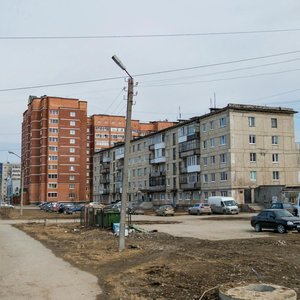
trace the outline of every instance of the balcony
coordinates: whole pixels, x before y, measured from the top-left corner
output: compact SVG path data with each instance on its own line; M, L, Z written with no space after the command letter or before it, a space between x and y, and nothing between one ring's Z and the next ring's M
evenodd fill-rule
M103 166L100 170L101 175L102 174L106 173L110 173L110 168L108 167L104 168Z
M191 183L180 183L180 188L184 190L187 190L200 189L200 184L201 186L200 182L193 182Z
M99 191L99 194L104 195L109 194L109 189L103 189Z
M161 157L153 158L150 157L149 162L151 164L156 164L165 163L166 161L166 157L164 156Z
M200 148L194 148L196 149L183 150L180 152L179 153L179 157L182 158L190 156L199 155L200 155Z
M150 177L154 177L165 176L166 175L166 171L151 171L150 173Z
M110 183L110 179L108 178L100 178L100 184L106 184Z
M149 186L149 191L153 192L156 191L165 191L166 189L166 185L158 185L154 186Z

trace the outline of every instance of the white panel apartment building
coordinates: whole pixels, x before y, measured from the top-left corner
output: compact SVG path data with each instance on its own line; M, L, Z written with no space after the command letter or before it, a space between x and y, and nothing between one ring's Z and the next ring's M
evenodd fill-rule
M293 188L299 186L298 176L299 166L294 134L294 110L286 108L231 104L221 109L211 109L210 113L194 118L158 132L132 141L129 162L129 183L128 196L130 201L152 201L154 205L170 203L176 206L186 206L214 195L233 196L240 204L255 202L271 202L274 197L281 198L283 189ZM94 155L94 201L107 203L121 199L123 170L124 144L119 145L99 152Z

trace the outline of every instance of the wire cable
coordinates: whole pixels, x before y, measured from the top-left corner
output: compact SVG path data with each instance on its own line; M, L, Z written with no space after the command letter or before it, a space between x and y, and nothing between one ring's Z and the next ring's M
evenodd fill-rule
M173 33L161 34L152 34L130 35L98 35L76 36L0 36L0 40L38 40L61 39L105 39L140 38L147 38L182 37L208 36L236 35L251 34L277 33L294 32L300 31L299 27L293 29L279 29L263 30L241 31L217 32L211 32L189 33L177 33L171 34Z
M242 59L223 62L203 65L183 68L174 69L152 72L132 75L135 77L138 77L154 75L163 74L167 73L178 72L197 69L204 68L219 66L249 61L274 57L292 54L300 53L300 50L294 50L296 51L283 52L275 54L255 57ZM106 81L120 79L124 78L124 76L120 77L112 77L97 79L78 81L62 83L47 84L23 87L12 88L0 89L0 92L14 91L19 90L23 90L39 88L59 86L73 85L78 84L97 82L102 81Z

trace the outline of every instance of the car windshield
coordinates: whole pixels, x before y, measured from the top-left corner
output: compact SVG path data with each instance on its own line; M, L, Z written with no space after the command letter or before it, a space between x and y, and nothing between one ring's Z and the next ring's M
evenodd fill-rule
M228 206L235 206L236 204L237 203L233 200L228 200L224 201L225 205Z
M275 212L276 216L279 217L294 217L289 211L282 209L284 210L279 210Z

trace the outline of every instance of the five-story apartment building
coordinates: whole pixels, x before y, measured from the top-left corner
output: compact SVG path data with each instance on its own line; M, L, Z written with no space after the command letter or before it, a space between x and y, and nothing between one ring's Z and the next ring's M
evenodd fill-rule
M299 186L298 177L297 152L295 143L293 117L295 112L291 109L276 107L267 107L248 105L230 104L221 109L211 109L210 113L192 119L144 137L132 140L129 161L129 181L128 196L130 201L151 201L155 204L170 203L177 206L186 206L215 195L232 196L240 203L261 202L269 202L275 198L279 198L283 189L289 186ZM94 201L107 202L121 200L124 145L119 145L94 154L94 162L95 168Z

